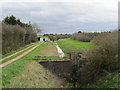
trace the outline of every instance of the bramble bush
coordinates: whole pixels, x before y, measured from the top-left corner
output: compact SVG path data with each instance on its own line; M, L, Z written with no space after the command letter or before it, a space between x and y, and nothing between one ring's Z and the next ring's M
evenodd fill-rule
M115 32L108 33L104 33L99 36L95 37L92 42L97 46L92 50L89 52L89 53L88 60L89 58L92 62L96 62L96 66L97 65L101 68L99 69L103 69L109 71L113 71L117 69L118 69L118 31L113 31Z
M99 79L104 73L104 71L108 71L109 72L117 70L119 70L118 57L118 31L112 31L114 32L110 32L104 33L94 38L92 41L95 45L95 47L87 52L87 60L89 60L89 62L86 66L85 65L81 71L79 71L79 73L81 78L79 79L82 79L78 81L80 81L80 84L85 85L89 83L92 83L98 80L99 80Z
M101 76L104 75L104 72L110 72L114 71L119 70L120 62L119 64L118 57L118 50L119 52L118 45L118 35L119 31L114 31L112 32L106 32L99 35L93 38L92 42L94 45L94 47L87 51L83 52L83 57L84 55L87 61L88 61L82 68L78 67L76 72L77 72L75 76L77 77L77 87L82 87L87 85L88 84L93 83L100 79Z

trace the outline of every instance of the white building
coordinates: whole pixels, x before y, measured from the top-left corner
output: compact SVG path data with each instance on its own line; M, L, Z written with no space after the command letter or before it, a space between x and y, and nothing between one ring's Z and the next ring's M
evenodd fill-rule
M49 41L49 39L47 38L40 38L40 41Z

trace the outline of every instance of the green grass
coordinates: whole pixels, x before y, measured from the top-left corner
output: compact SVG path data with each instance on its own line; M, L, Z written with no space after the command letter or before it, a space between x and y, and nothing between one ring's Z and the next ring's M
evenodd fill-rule
M82 42L74 40L68 39L61 39L57 41L57 43L59 46L63 51L64 53L65 51L65 54L70 51L77 51L75 50L79 51L83 51L88 49L93 46L92 43L88 42Z
M9 84L11 79L14 77L15 77L20 74L21 74L24 69L25 64L28 62L30 62L35 55L40 52L40 50L48 43L46 42L42 44L32 51L26 55L19 59L6 66L2 68L2 79L3 83L2 81L3 87L8 84Z
M24 49L37 43L39 42L35 42L35 43L30 44L23 47L21 47L21 48L11 52L4 55L2 55L2 58L6 57L15 53Z
M15 58L20 55L27 51L31 48L35 46L33 45L34 46L30 47L24 51L21 52L13 56L11 56L11 57L6 59L2 61L0 61L0 65L2 62L2 64L10 60Z
M107 75L103 76L100 80L95 83L91 85L88 85L87 88L116 88L120 87L120 83L118 83L119 78L118 73L119 72L114 72L110 73L112 72L107 72Z
M56 75L54 74L43 66L35 61L30 61L30 62L26 64L23 72L19 75L14 78L10 81L10 84L6 85L5 88L65 88L64 80Z

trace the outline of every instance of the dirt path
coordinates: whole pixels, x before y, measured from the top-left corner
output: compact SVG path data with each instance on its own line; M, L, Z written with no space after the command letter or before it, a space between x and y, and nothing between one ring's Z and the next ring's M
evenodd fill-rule
M0 67L3 67L19 59L27 54L36 48L40 45L43 43L39 44L35 46L29 50L20 55L13 59L8 61L8 62L3 63L5 64L0 64Z
M53 42L49 42L45 47L41 49L40 54L39 52L38 56L59 56L55 45Z
M4 58L0 59L0 61L6 60L6 59L11 57L24 51L32 47L33 45L30 46L22 50L15 53Z
M59 77L56 75L52 73L48 70L46 69L41 65L34 61L30 61L32 62L27 63L25 66L23 73L19 75L18 76L13 78L10 82L11 83L3 88L65 88L64 80Z

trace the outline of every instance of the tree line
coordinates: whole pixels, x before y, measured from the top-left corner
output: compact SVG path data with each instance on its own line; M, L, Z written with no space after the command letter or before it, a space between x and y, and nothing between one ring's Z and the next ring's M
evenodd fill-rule
M51 41L55 41L60 39L69 38L73 39L74 40L86 42L90 42L94 37L99 35L102 33L100 32L88 32L90 33L78 31L77 33L71 34L45 34L42 36L48 36Z
M48 36L48 37L51 41L55 41L60 39L69 38L71 37L71 34L45 34L42 36Z
M98 32L92 32L94 33L91 32L87 33L89 32L84 32L78 31L78 33L71 34L73 35L70 37L71 39L85 42L89 42L96 36L100 35L102 33Z
M10 25L18 25L22 27L31 27L31 25L23 23L22 21L21 23L21 20L16 18L15 16L11 15L12 16L8 16L4 18L3 22Z
M20 19L18 19L14 16L13 15L5 17L3 21L2 22L2 54L5 54L20 48L21 47L22 47L33 42L36 42L37 40L37 32L36 32L38 28L34 28L32 25L28 24L26 24L20 21ZM40 29L39 30L40 32Z

